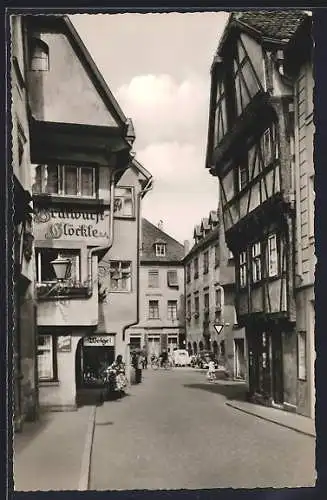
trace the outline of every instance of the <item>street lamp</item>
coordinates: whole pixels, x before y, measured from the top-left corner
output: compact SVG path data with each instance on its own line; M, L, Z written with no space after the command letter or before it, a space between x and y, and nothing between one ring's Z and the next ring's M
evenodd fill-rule
M61 257L58 255L56 259L52 261L51 261L57 280L60 282L64 281L69 275L72 263L70 259Z

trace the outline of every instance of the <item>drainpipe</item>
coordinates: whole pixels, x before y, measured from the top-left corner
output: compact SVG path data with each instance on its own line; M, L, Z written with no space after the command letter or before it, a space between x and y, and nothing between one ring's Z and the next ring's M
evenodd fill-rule
M297 253L297 269L295 274L299 276L300 280L302 280L302 275L303 271L302 266L302 253L301 230L301 217L300 194L300 164L299 141L299 126L298 107L295 99L294 106L294 151L295 155L294 168L295 185L295 189L296 229L296 235L297 243L296 241ZM298 85L296 85L296 97L298 94Z
M88 288L89 286L88 294L89 298L93 293L94 285L93 280L92 263L92 259L95 252L102 251L106 251L110 250L113 244L114 238L114 197L115 181L115 177L119 172L126 171L126 167L118 170L113 170L110 175L110 211L109 234L109 241L107 245L95 247L89 250L88 257Z
M141 214L140 216L141 208L141 200L144 195L154 187L152 183L153 179L151 177L143 190L138 193L137 208L137 274L136 278L137 288L137 314L136 321L126 325L123 328L123 333L122 338L124 342L126 335L126 330L131 327L137 325L139 322L139 307L140 303L139 296L139 289L140 267L140 232ZM129 361L126 357L126 363Z

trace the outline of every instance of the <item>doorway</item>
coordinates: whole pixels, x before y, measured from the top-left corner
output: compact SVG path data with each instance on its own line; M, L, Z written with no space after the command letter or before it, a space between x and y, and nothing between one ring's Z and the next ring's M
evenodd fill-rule
M239 379L244 380L245 378L245 356L244 343L244 339L235 339L234 341L235 355L235 377Z
M113 345L84 345L84 338L82 338L78 344L76 352L76 388L81 389L102 387L103 383L101 375L101 370L103 366L112 364L115 358L115 349Z
M283 380L283 364L282 341L282 336L279 330L272 332L271 339L272 365L272 393L273 401L277 404L282 404L284 399Z
M148 353L149 357L154 356L159 357L160 353L160 337L159 335L157 336L148 336Z

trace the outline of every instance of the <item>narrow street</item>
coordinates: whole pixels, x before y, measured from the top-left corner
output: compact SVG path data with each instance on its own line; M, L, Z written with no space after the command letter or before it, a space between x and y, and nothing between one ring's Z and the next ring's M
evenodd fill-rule
M212 384L208 383L203 372L186 368L167 371L145 370L142 384L130 388L129 395L117 402L106 402L97 409L92 456L90 482L90 490L153 489L174 489L281 487L314 486L315 472L312 465L315 461L315 439L244 413L225 405L226 398L235 397L243 390L241 385L234 386L222 381Z

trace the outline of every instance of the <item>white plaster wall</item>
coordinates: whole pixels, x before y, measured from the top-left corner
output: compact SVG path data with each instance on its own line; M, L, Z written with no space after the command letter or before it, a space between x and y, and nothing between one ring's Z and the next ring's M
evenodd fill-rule
M79 336L72 336L72 347L70 352L61 352L57 354L58 372L58 383L40 383L39 394L40 405L50 407L74 407L76 402L75 364L75 360L77 345L81 337Z

